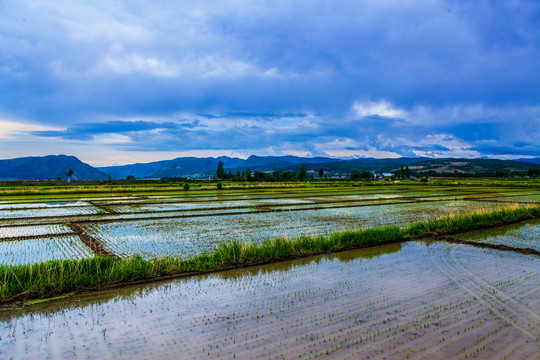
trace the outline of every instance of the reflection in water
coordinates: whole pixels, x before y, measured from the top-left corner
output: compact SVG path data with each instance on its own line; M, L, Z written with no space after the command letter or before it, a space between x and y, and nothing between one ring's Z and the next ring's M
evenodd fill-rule
M511 225L487 229L483 229L469 232L457 235L456 238L461 240L478 242L483 243L488 243L496 245L504 245L516 248L528 248L540 251L540 219L536 219L530 221L517 223Z
M381 204L370 206L360 206L335 208L305 209L298 211L260 212L247 208L248 213L236 214L237 209L232 213L227 214L210 211L203 216L172 218L168 217L184 214L183 212L172 212L162 219L143 219L153 214L121 215L132 217L133 221L115 221L103 223L86 223L80 224L84 231L100 241L104 247L122 257L137 254L147 257L172 256L188 257L215 250L220 243L236 240L259 243L266 239L281 237L293 239L304 235L318 236L342 231L389 226L397 226L404 227L415 221L420 221L455 214L462 214L477 210L481 206L473 201L454 201L407 203L396 205ZM488 204L484 207L497 208L500 204Z
M113 300L131 300L146 297L153 293L165 291L176 283L189 282L203 282L211 278L241 281L246 278L255 277L265 274L270 275L275 272L281 272L280 276L287 276L287 272L294 268L310 265L317 265L324 261L338 260L345 263L358 259L370 259L387 254L397 253L401 248L403 243L394 243L380 246L309 257L288 261L267 264L186 278L154 282L141 285L130 286L56 300L30 306L16 306L0 307L0 321L7 321L15 317L39 313L48 314L69 309L74 309L90 305L98 305Z
M536 300L539 296L540 267L537 257L442 243L409 242L261 266L96 293L20 308L5 308L0 313L0 358L269 358L311 358L318 356L355 359L361 357L412 358L416 357L435 358L444 352L446 358L470 356L491 357L495 354L536 357L540 354L540 347L535 340L540 334L540 305ZM491 345L484 347L474 342L481 338Z
M276 263L267 264L260 266L217 273L215 275L225 279L233 279L240 280L244 277L254 276L280 271L290 271L293 267L304 266L310 264L319 264L324 261L330 261L337 260L344 263L360 259L371 259L382 255L394 253L400 251L403 243L394 243L396 244L391 244L363 249L347 251L330 254L308 257L295 260L287 261Z

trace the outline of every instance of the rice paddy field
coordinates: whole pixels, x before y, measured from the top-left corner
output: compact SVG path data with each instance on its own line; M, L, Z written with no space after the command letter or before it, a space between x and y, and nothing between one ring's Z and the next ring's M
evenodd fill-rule
M133 285L30 304L0 306L0 357L4 359L102 358L131 359L175 358L196 359L470 359L540 359L540 255L524 254L510 249L530 249L540 251L540 221L532 220L501 227L478 230L453 235L472 246L437 240L415 240L153 283ZM343 231L393 225L402 228L419 221L512 207L533 206L539 202L540 190L533 187L439 186L370 187L251 189L216 191L166 191L154 192L57 194L0 197L0 264L8 266L37 263L54 259L78 259L96 256L96 247L113 257L126 258L138 253L148 259L167 256L188 258L215 250L220 244L235 240L258 243L276 237L294 239L303 235L322 235ZM509 252L482 246L486 244L510 246Z
M427 359L442 358L537 359L540 355L540 263L537 256L438 242L414 241L346 252L141 286L135 286L0 311L0 346L2 358L114 358L139 359L162 358L215 359L308 359L317 357L343 359Z
M532 249L540 252L540 220L535 220L524 224L518 224L491 229L486 229L474 231L456 236L457 239L462 240L476 242L483 244L503 245L521 249Z
M233 240L259 243L265 239L280 237L293 239L302 235L322 235L338 231L371 228L389 225L406 226L411 223L451 215L465 214L474 211L499 208L509 204L526 204L537 203L539 192L533 189L505 187L492 189L484 187L418 187L372 187L255 189L216 191L183 191L135 192L129 197L124 193L98 193L55 195L47 193L43 195L0 197L0 264L8 265L31 264L53 259L83 258L93 256L89 240L109 254L123 258L139 254L147 258L170 256L186 258L215 250L219 244Z

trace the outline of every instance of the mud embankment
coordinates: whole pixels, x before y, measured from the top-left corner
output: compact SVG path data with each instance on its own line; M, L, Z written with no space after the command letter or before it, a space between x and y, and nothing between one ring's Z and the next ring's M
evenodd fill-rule
M74 233L78 235L81 240L93 251L95 255L102 256L107 256L115 259L119 259L119 256L114 253L109 251L103 247L101 243L89 235L84 232L82 228L77 225L73 223L68 223L67 225Z

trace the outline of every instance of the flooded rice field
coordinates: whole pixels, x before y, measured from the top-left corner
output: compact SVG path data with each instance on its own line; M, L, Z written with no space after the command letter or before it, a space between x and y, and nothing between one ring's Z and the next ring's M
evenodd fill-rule
M80 224L84 231L100 241L107 250L123 257L140 254L146 257L167 256L176 256L189 257L214 250L220 243L235 240L260 243L264 239L280 237L293 238L303 235L322 235L333 232L365 228L373 228L388 225L406 226L412 222L425 220L450 214L464 214L479 204L464 201L462 202L433 202L419 203L337 208L324 208L316 210L269 212L263 211L239 214L159 219L117 222L93 223ZM496 203L492 207L499 207Z
M467 358L536 359L540 358L540 262L538 256L439 242L413 241L213 274L112 290L20 307L0 309L0 357L4 359L38 358L42 359L65 358L153 359L158 358L212 359L311 359L317 357L343 359L463 359Z
M64 235L62 236L53 236L41 238L32 238L21 241L17 240L4 240L0 241L0 265L21 265L42 262L52 260L75 259L87 258L94 256L92 250L82 242L78 235Z
M43 204L33 204L24 204L28 206L15 208L5 208L0 210L0 220L5 220L21 218L24 219L30 219L38 217L74 217L82 215L99 214L102 210L91 205L81 204L74 206L70 204L62 205L39 206Z
M540 252L540 220L536 219L525 223L521 223L490 229L484 229L454 236L458 239L461 240L498 245L503 245L523 249L532 249Z
M185 258L215 249L222 242L235 240L260 242L265 239L279 237L294 238L304 234L316 235L343 230L377 227L385 225L407 226L411 222L451 215L465 214L480 208L497 208L509 202L528 204L539 196L537 191L506 188L488 189L483 188L435 187L388 188L367 187L330 189L324 188L222 191L206 192L188 191L163 194L124 196L108 196L98 194L94 197L75 198L72 194L64 199L58 195L43 201L21 199L0 202L0 247L1 253L0 264L10 265L40 262L51 259L66 259L90 256L93 252L84 240L90 238L110 253L123 257L140 254L146 257L177 256Z
M72 232L70 228L65 225L61 224L53 224L49 225L34 225L11 227L0 227L0 239L13 238L17 238L37 236L59 234L66 234Z

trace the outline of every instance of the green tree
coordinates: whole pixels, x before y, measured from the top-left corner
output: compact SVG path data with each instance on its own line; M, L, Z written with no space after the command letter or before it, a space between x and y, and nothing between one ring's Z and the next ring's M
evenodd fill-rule
M324 174L324 170L321 168L321 170L320 168L318 172L319 178L322 178Z
M407 179L411 178L410 177L410 170L408 166L406 166L405 169L405 174Z
M71 182L71 177L74 173L75 172L71 169L69 169L67 173L68 182Z
M219 179L223 179L225 174L224 165L225 164L221 161L219 161L217 167L216 173L216 177Z
M264 173L261 171L255 171L253 175L254 181L263 181L264 179Z
M359 171L355 170L352 170L350 173L350 179L352 180L356 180L360 179L360 175L361 175Z
M129 176L126 176L126 180L130 181L134 181L135 180L135 176L131 175L127 175Z
M306 180L307 174L307 170L305 164L301 164L300 167L299 171L297 173L297 178L302 181Z
M188 191L190 187L191 186L187 183L184 183L183 185L183 189L186 191Z
M245 177L246 181L251 181L251 170L249 169L248 168L245 174Z
M365 170L361 172L360 177L363 179L371 179L372 177L372 173L369 171Z
M110 182L112 179L112 175L110 171L107 173L107 180Z

